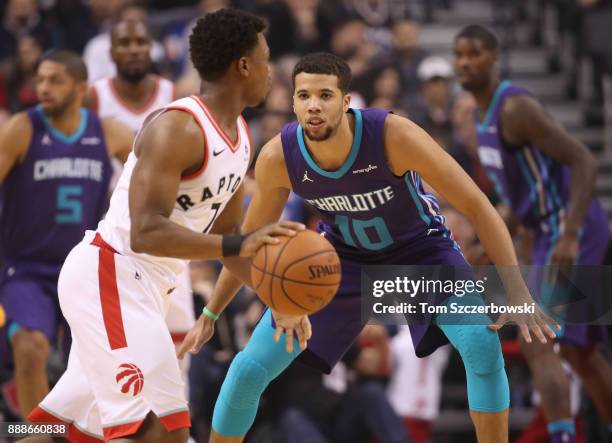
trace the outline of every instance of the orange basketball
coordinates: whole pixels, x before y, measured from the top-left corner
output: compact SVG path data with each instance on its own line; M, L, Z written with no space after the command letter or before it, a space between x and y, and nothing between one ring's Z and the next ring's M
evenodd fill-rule
M341 278L341 267L339 258L333 246L322 235L310 230L303 230L293 237L279 237L281 241L278 245L265 245L260 248L252 263L251 270L251 276L253 287L264 304L279 312L291 315L300 315L311 314L320 310L330 302L337 292Z

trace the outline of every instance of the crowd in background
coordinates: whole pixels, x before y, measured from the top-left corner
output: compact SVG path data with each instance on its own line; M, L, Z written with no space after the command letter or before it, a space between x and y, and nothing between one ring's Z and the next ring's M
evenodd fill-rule
M473 114L476 106L470 95L459 92L449 60L424 50L419 41L420 29L435 21L438 11L461 7L459 1L447 0L159 0L144 2L119 0L0 0L3 15L0 24L0 124L13 114L37 103L34 85L36 60L49 48L67 48L82 54L87 64L90 81L114 75L114 66L109 55L111 24L118 19L128 17L147 22L156 40L151 53L158 74L175 81L179 97L199 92L199 80L189 61L188 35L198 15L224 7L242 7L266 18L273 70L272 89L263 110L249 110L247 116L256 150L280 131L283 125L293 119L291 71L300 54L317 51L331 51L345 58L353 71L352 107L380 107L408 117L424 128L470 175L486 194L494 199L491 185L477 159ZM388 328L370 325L331 376L324 376L296 363L273 384L264 396L258 418L249 440L263 442L356 442L354 435L368 442L373 435L381 442L392 442L395 426L407 427L413 442L428 442L440 408L468 410L464 393L441 392L442 382L464 386L461 361L446 347L425 360L415 359L407 327ZM530 25L532 43L548 47L550 72L564 70L567 80L565 95L569 98L582 98L587 102L586 124L595 124L603 118L604 93L601 85L604 73L610 69L609 40L602 46L593 36L601 13L610 11L612 1L603 0L574 0L506 1L498 1L492 19L501 34L502 52L513 44L512 24L522 20ZM242 290L217 323L216 334L198 355L192 357L190 376L193 435L198 441L207 441L214 402L232 357L244 346L263 309L253 292ZM468 261L476 265L489 263L467 220L443 202L443 212ZM529 382L517 351L511 343L505 347L514 408L529 407L532 403ZM214 285L219 269L219 263L192 263L191 274L196 310L200 312ZM293 195L283 217L306 222L312 229L317 224L312 212ZM11 418L11 372L2 368L2 411L7 419ZM576 86L580 75L578 59L587 57L592 61L588 91L583 98ZM557 23L553 38L545 33L546 11L553 11ZM51 369L59 373L62 363L58 360ZM511 66L502 63L502 72L511 73ZM449 437L435 441L466 441ZM564 60L559 54L569 54L570 60Z

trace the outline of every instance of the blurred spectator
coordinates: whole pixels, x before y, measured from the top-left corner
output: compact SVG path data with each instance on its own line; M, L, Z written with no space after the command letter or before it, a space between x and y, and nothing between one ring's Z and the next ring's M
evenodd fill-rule
M417 71L418 78L421 83L420 90L416 100L412 99L404 104L411 119L422 127L445 149L449 149L453 133L452 116L452 108L453 104L452 87L453 70L450 64L443 57L431 56L424 59L419 65Z
M11 113L19 112L37 103L37 97L35 87L35 80L36 74L35 70L37 62L42 53L42 46L36 37L30 35L21 37L17 43L17 54L1 66L0 71L0 90L4 90L6 99L4 104L0 103L0 107Z
M26 35L32 35L36 37L38 41L43 43L47 47L51 47L55 48L60 47L62 42L61 33L60 29L54 29L45 22L41 15L37 0L8 0L0 28L0 60L3 60L10 56L14 56L17 50L17 43L20 38Z
M267 36L272 58L274 59L290 53L304 54L306 53L327 50L333 27L333 22L323 5L321 0L286 0L281 2L258 1L252 10L255 14L265 17L268 22Z
M357 18L364 21L371 28L390 27L394 22L409 19L411 18L410 3L404 0L343 0L342 4L347 15L352 18Z
M386 66L376 72L372 84L373 91L369 106L372 107L393 110L398 104L401 91L400 78L398 70L393 66Z
M199 15L192 20L186 23L176 23L167 30L163 39L163 44L166 51L166 61L172 68L174 74L177 78L176 85L176 89L177 97L183 97L200 92L200 80L199 76L191 62L189 52L189 37L193 28L200 16L231 6L230 0L201 0L198 4Z
M55 6L52 11L57 19L58 26L63 30L64 36L64 47L82 55L86 43L98 33L98 10L100 6L106 6L107 2L98 0L90 0L89 4L81 0L55 0Z
M148 15L148 10L145 4L137 1L131 2L127 0L108 0L107 18L103 25L103 31L91 39L87 44L85 48L83 57L86 63L88 70L88 81L91 83L101 78L108 77L114 77L116 74L116 67L111 58L110 53L111 42L110 29L114 21L118 20L141 21L147 23ZM159 42L153 41L151 48L151 57L154 63L158 63L162 61L164 57L164 51L162 46Z
M301 442L307 441L311 443L353 443L368 442L372 436L380 443L401 443L410 441L400 419L394 411L386 397L383 384L374 379L389 375L389 341L384 327L369 325L364 330L358 342L345 355L332 374L338 371L340 380L335 380L335 390L329 382L324 383L322 374L317 371L298 362L294 362L275 380L271 383L264 396L264 408L258 422L271 421L280 425L281 434L279 440L284 443ZM362 380L354 383L348 383L343 368L344 364ZM284 411L279 417L278 411Z
M331 45L332 52L341 57L348 63L352 71L355 87L362 93L362 89L358 87L359 77L364 75L371 66L374 58L379 52L378 47L367 39L367 25L361 20L351 20L337 26L332 36Z
M344 8L344 12L349 18L362 20L367 26L367 30L368 40L374 43L381 48L386 50L390 49L392 40L391 31L391 27L395 22L411 19L412 15L411 10L411 2L403 0L343 0L341 3Z
M402 100L406 101L410 100L412 96L418 92L419 86L419 80L417 74L417 68L426 56L426 52L420 47L419 36L420 29L416 22L409 20L403 20L395 23L392 28L392 48L391 53L384 56L388 63L395 63L400 74L400 78L402 94Z
M394 409L403 419L413 443L426 443L432 441L432 431L433 425L439 414L442 385L442 375L447 365L450 351L450 346L441 347L428 357L422 358L417 358L408 326L401 326L398 334L391 339L391 344L393 367L391 379L387 388L387 396Z
M453 135L451 143L448 147L448 151L470 176L484 193L495 203L498 197L493 191L493 186L478 158L477 149L476 129L473 116L476 111L476 104L474 99L471 94L466 93L462 93L455 98L452 111L452 119Z

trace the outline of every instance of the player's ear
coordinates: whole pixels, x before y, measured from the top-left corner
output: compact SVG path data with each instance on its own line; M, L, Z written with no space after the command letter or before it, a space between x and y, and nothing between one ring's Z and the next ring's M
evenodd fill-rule
M88 87L88 85L86 81L79 81L76 86L77 92L82 99L84 100L85 96L86 98Z
M237 64L237 68L239 73L242 77L248 77L249 73L249 66L247 57L242 57L238 60Z
M351 98L352 98L350 94L349 95L348 93L343 96L343 109L345 113L349 111L348 110L350 106Z

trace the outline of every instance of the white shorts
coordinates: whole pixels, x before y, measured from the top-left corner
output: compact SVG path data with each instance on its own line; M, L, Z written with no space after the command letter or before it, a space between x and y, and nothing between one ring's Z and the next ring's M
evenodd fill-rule
M58 288L60 306L72 332L73 341L67 369L55 386L28 418L34 422L65 422L69 424L68 441L77 442L106 441L135 433L149 412L155 413L168 431L189 427L190 419L184 386L171 337L164 319L173 283L151 267L135 258L117 254L96 234L89 231L83 240L68 255L59 277Z
M170 296L170 302L166 317L166 323L171 334L173 341L177 344L181 344L188 331L192 328L196 321L194 312L193 295L191 287L191 282L189 268L188 266L185 271L178 275L176 281L176 287L172 292Z

